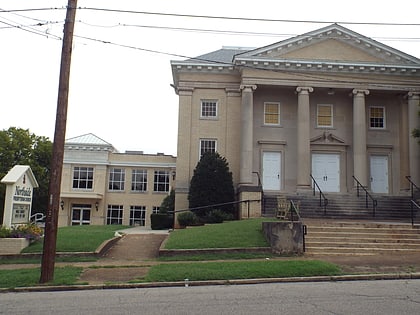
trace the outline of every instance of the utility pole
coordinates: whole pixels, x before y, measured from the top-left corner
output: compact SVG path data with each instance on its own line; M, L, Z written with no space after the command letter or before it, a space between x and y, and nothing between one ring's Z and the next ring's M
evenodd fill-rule
M69 87L70 68L71 60L72 46L77 0L68 0L66 19L64 26L64 31L62 49L59 84L56 120L49 185L49 198L47 210L44 237L44 243L41 267L41 272L40 283L45 283L53 280L56 250L56 245L58 221L58 214L60 203L60 198L61 180L63 161L67 114Z

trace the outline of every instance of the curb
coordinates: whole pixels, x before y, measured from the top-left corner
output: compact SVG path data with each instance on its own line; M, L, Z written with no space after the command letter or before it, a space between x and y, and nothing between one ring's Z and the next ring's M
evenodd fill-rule
M0 289L0 293L38 292L74 291L79 290L97 290L120 289L136 289L149 288L172 287L180 287L205 286L228 285L246 285L272 283L287 283L310 282L328 282L351 281L393 280L409 280L420 279L420 272L412 273L401 274L397 273L393 274L376 274L354 275L328 276L302 277L278 278L243 279L223 280L189 281L187 278L186 281L166 282L136 283L92 285L49 286L23 287Z

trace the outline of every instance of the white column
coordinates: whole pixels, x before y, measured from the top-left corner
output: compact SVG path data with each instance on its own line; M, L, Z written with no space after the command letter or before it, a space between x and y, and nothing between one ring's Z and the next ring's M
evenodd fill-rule
M409 139L409 167L410 175L412 180L416 185L420 185L420 145L418 142L420 139L412 137L412 131L416 128L420 128L420 120L419 111L420 109L419 104L420 96L420 92L408 92L408 117Z
M311 167L310 163L311 159L310 152L310 112L309 93L313 92L313 87L297 87L298 98L297 119L297 189L299 190L311 188L311 182L310 177Z
M367 186L368 180L367 182L368 177L367 174L368 170L367 167L368 161L367 161L366 128L366 115L365 96L369 94L369 90L364 90L354 89L353 92L353 174L357 179L363 186Z
M253 181L252 180L253 156L253 92L257 87L254 85L244 85L240 87L242 91L241 108L241 140L240 144L241 148L240 165L240 184L251 185Z

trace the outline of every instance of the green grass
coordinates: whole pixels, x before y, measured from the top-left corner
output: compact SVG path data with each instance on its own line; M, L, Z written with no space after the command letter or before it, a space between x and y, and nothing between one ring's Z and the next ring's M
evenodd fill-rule
M94 252L103 241L110 239L114 236L115 231L126 228L126 226L116 225L82 225L78 226L74 226L60 227L58 230L56 249L57 252ZM42 252L43 246L43 241L39 241L24 249L22 252L27 253Z
M171 233L165 247L167 249L171 249L226 248L266 247L269 246L262 233L262 221L268 221L271 219L259 218L257 219L251 219L236 221L229 221L219 224L210 224L202 226L193 227L189 227L185 229L176 230Z
M0 288L10 288L31 286L35 286L39 285L40 273L40 268L33 268L29 269L3 270L0 270ZM54 279L49 285L71 285L76 284L83 268L77 267L66 266L68 267L55 268Z
M271 253L215 253L211 254L207 254L187 255L178 255L165 257L163 256L158 258L159 261L198 261L221 260L235 260L250 259L271 258L279 256Z
M21 257L23 258L4 259L0 259L0 265L11 264L41 264L41 257L37 258L29 258ZM97 257L89 256L66 256L62 257L57 257L55 258L55 262L95 262L99 259Z
M260 278L277 278L290 277L313 276L329 276L343 274L337 265L321 261L313 260L289 260L285 261L273 260L265 260L263 261L217 262L195 263L188 263L164 264L152 266L148 274L143 280L147 282L170 281L182 281L186 279L193 281L216 280L249 279Z

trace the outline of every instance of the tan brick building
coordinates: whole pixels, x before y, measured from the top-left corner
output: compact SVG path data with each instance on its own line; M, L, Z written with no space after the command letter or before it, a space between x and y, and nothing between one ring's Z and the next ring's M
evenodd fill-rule
M86 224L100 225L111 224L137 225L150 226L150 214L158 211L160 204L174 186L176 158L172 156L158 153L154 155L137 152L131 152L119 153L112 145L92 134L88 134L66 140L65 145L64 159L61 188L61 206L59 212L59 226Z
M171 62L175 90L179 98L179 121L176 190L176 209L188 208L187 194L193 171L202 153L206 151L217 151L229 161L239 200L253 199L260 195L259 180L265 193L305 193L310 191L312 183L311 174L324 191L338 195L354 191L354 177L375 194L397 195L407 193L408 185L405 176L410 174L415 183L420 184L420 147L411 134L412 129L419 126L420 60L334 23L323 28L267 46L250 50L228 47L191 59Z

